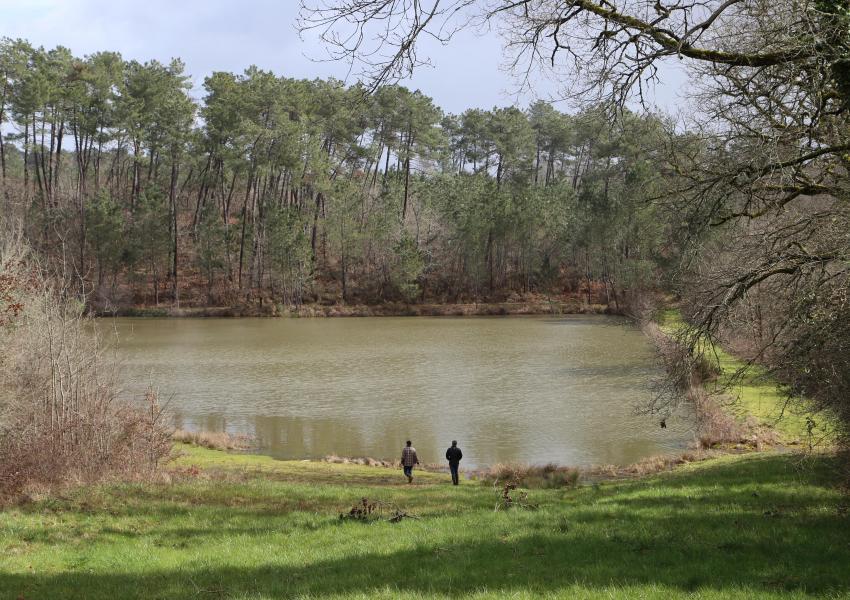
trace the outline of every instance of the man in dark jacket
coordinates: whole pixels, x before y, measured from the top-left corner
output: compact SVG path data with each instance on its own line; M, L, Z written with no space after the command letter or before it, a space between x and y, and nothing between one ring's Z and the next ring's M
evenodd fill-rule
M457 441L452 441L451 447L446 450L446 459L448 460L452 478L453 485L459 485L459 477L458 473L459 467L459 463L462 458L462 451L457 445Z

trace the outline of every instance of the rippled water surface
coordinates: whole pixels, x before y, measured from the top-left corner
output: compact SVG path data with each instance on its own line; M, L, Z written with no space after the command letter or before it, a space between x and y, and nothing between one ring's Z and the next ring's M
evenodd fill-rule
M655 419L635 415L634 406L648 397L650 380L657 373L649 343L639 331L609 317L572 317L259 319L118 319L119 347L132 392L138 393L152 380L168 398L179 427L226 431L256 436L265 452L283 458L315 458L330 454L396 458L405 440L412 438L422 460L438 462L452 438L460 441L467 467L512 461L582 465L629 462L683 447L691 436L687 420L672 419L663 431Z

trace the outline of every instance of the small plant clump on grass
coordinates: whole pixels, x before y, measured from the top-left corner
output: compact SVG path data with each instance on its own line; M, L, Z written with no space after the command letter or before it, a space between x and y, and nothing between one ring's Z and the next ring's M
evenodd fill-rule
M511 481L522 487L533 489L575 488L578 484L580 479L580 470L575 468L559 466L551 463L539 466L516 464L500 464L495 465L480 475L481 480L488 484L501 481Z
M179 443L194 445L216 450L246 450L252 447L252 440L247 436L230 434L226 432L213 432L203 431L195 432L182 429L176 429L172 435L172 440Z
M495 506L494 511L505 510L513 508L519 508L529 510L537 510L540 505L529 502L529 495L528 491L522 490L518 491L518 484L514 482L508 482L503 485L500 494L499 502Z

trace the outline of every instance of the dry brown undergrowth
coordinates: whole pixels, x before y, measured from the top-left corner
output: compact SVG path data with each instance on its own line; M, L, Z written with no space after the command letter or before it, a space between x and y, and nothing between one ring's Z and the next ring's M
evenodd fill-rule
M121 397L116 361L95 331L70 289L48 277L20 246L8 243L0 247L0 277L5 285L0 303L0 340L3 350L0 360L0 502L8 501L28 489L38 490L66 484L98 481L113 477L138 478L154 474L171 449L170 435L155 390L151 389L140 399L129 401Z

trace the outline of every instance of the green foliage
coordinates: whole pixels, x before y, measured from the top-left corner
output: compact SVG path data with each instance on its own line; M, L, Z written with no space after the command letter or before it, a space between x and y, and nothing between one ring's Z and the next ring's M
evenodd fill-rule
M422 275L425 265L425 261L415 241L406 231L395 245L393 251L396 258L392 272L391 279L393 284L405 301L413 302L421 295L421 289L417 279Z
M167 270L169 256L171 249L171 240L169 216L169 211L162 193L155 189L149 187L141 196L134 213L128 252L128 260L134 263L140 261L145 269L149 270L156 277Z
M107 191L100 191L88 204L86 211L86 222L87 240L97 261L98 269L97 284L103 283L104 275L115 273L128 257L125 230L125 215L119 203Z
M311 279L311 256L310 241L307 235L307 224L299 212L290 207L272 209L268 217L267 240L270 266L272 270L273 284L280 287L282 296L285 301L295 304L301 304L305 288Z
M227 232L221 218L213 206L207 205L204 209L198 227L196 237L196 262L201 272L205 275L207 282L207 300L211 305L213 302L213 288L216 275L225 265L225 257L227 249L228 239Z

